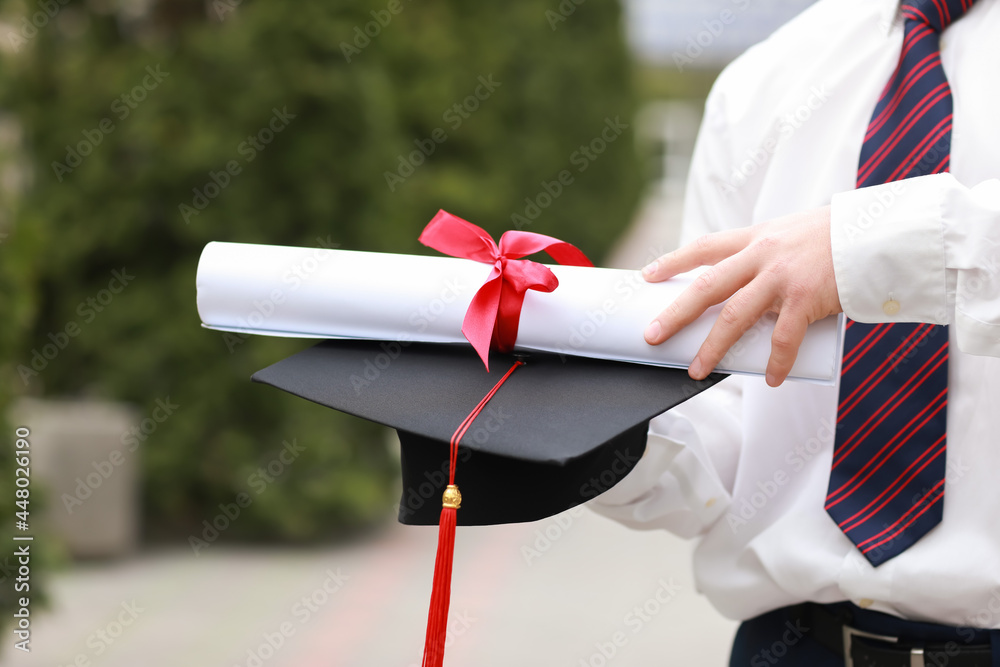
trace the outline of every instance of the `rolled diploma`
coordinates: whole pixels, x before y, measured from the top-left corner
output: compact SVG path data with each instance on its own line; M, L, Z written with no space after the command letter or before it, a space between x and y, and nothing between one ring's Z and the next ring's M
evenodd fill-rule
M212 242L204 248L197 271L197 305L204 327L223 331L289 337L322 338L354 338L407 342L467 343L460 329L471 300L491 272L493 266L459 258L234 243ZM600 268L548 265L560 282L551 294L529 290L524 297L516 345L517 350L548 352L686 369L711 329L723 305L714 306L662 345L650 346L643 339L644 328L691 283L697 273L685 274L660 283L647 283L638 271ZM832 384L837 378L842 327L839 317L829 317L809 327L789 378ZM765 317L745 333L716 368L721 372L764 375L769 354L773 317Z

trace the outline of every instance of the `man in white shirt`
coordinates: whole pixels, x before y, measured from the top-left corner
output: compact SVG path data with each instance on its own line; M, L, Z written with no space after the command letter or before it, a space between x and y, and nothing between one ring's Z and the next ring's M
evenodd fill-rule
M668 530L699 539L693 566L699 588L726 617L754 621L741 627L731 664L845 664L830 645L828 620L902 639L903 652L877 664L924 664L922 641L937 661L1000 666L1000 328L1000 64L1000 0L980 0L942 34L941 61L955 99L950 172L854 190L859 154L877 98L898 63L904 26L898 2L893 0L822 0L730 65L720 76L709 97L689 179L682 246L643 270L651 282L703 265L715 266L646 329L647 342L659 343L710 306L734 295L689 370L692 378L704 377L764 312L778 313L766 378L733 377L652 422L646 455L630 476L590 505L597 511L637 528ZM949 323L946 491L942 522L901 554L874 568L824 511L837 423L838 387L784 382L807 324L841 310L854 321ZM824 627L803 633L788 633L811 623Z

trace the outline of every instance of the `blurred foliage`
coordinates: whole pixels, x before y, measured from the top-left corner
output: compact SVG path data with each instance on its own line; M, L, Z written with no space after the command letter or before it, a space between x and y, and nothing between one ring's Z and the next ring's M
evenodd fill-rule
M634 105L617 0L590 0L556 22L559 0L487 3L458 0L382 0L324 3L168 0L132 3L59 0L57 14L31 36L8 46L0 107L15 115L30 164L11 237L2 244L0 343L9 387L36 395L105 397L129 401L151 418L162 401L177 406L140 444L147 538L206 537L205 525L244 492L253 499L223 534L223 538L305 540L334 536L382 517L393 502L394 461L381 429L248 381L249 374L305 346L302 341L233 337L201 329L195 306L195 271L201 248L212 240L428 253L415 239L439 207L500 233L565 169L574 181L524 228L572 241L597 260L627 224L641 186L630 127L590 161L577 152L600 136L610 118L631 125ZM274 461L286 440L305 449L260 491L256 470ZM387 184L386 172L394 172L430 139L434 150L402 183ZM41 3L6 1L0 7L23 37L21 17L39 10ZM46 359L46 345L61 348Z

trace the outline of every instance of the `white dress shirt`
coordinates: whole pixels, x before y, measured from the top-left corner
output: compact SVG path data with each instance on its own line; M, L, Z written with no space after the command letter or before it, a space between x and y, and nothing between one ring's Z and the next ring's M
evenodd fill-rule
M886 0L822 0L723 71L708 99L687 189L683 243L709 232L744 226L832 203L832 240L837 283L846 315L861 321L918 321L950 324L947 475L943 522L902 554L873 569L824 511L834 439L838 388L788 382L775 389L756 378L732 377L652 422L646 454L631 475L590 505L597 511L636 528L668 530L698 539L693 568L699 588L725 616L739 620L801 601L833 602L844 600L909 619L1000 629L1000 180L1000 0L982 0L942 35L942 62L954 94L951 173L853 191L860 149L876 100L897 64L903 33L897 2Z

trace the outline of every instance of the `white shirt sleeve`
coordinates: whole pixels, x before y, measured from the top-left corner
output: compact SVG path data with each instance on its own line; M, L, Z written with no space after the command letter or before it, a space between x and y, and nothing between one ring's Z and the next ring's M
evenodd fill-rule
M731 494L738 458L738 446L741 430L741 401L743 377L731 376L724 381L651 421L645 453L631 473L623 480L589 504L590 509L636 529L665 529L682 537L693 537L704 532L722 516L731 503Z
M848 316L860 322L922 322L953 325L960 350L968 354L1000 356L1000 180L992 179L968 189L947 172L836 194L831 203L831 237L835 273L842 307Z
M738 462L742 435L742 390L744 377L731 377L651 421L645 454L630 474L611 489L589 503L591 509L635 529L665 529L683 537L692 537L703 533L723 515L729 506ZM718 81L706 103L706 110L693 157L686 194L682 242L686 243L698 236L722 229L719 220L733 227L749 225L751 221L747 216L756 186L750 182L737 189L731 187L733 149L730 144L731 124L725 115L724 98Z

